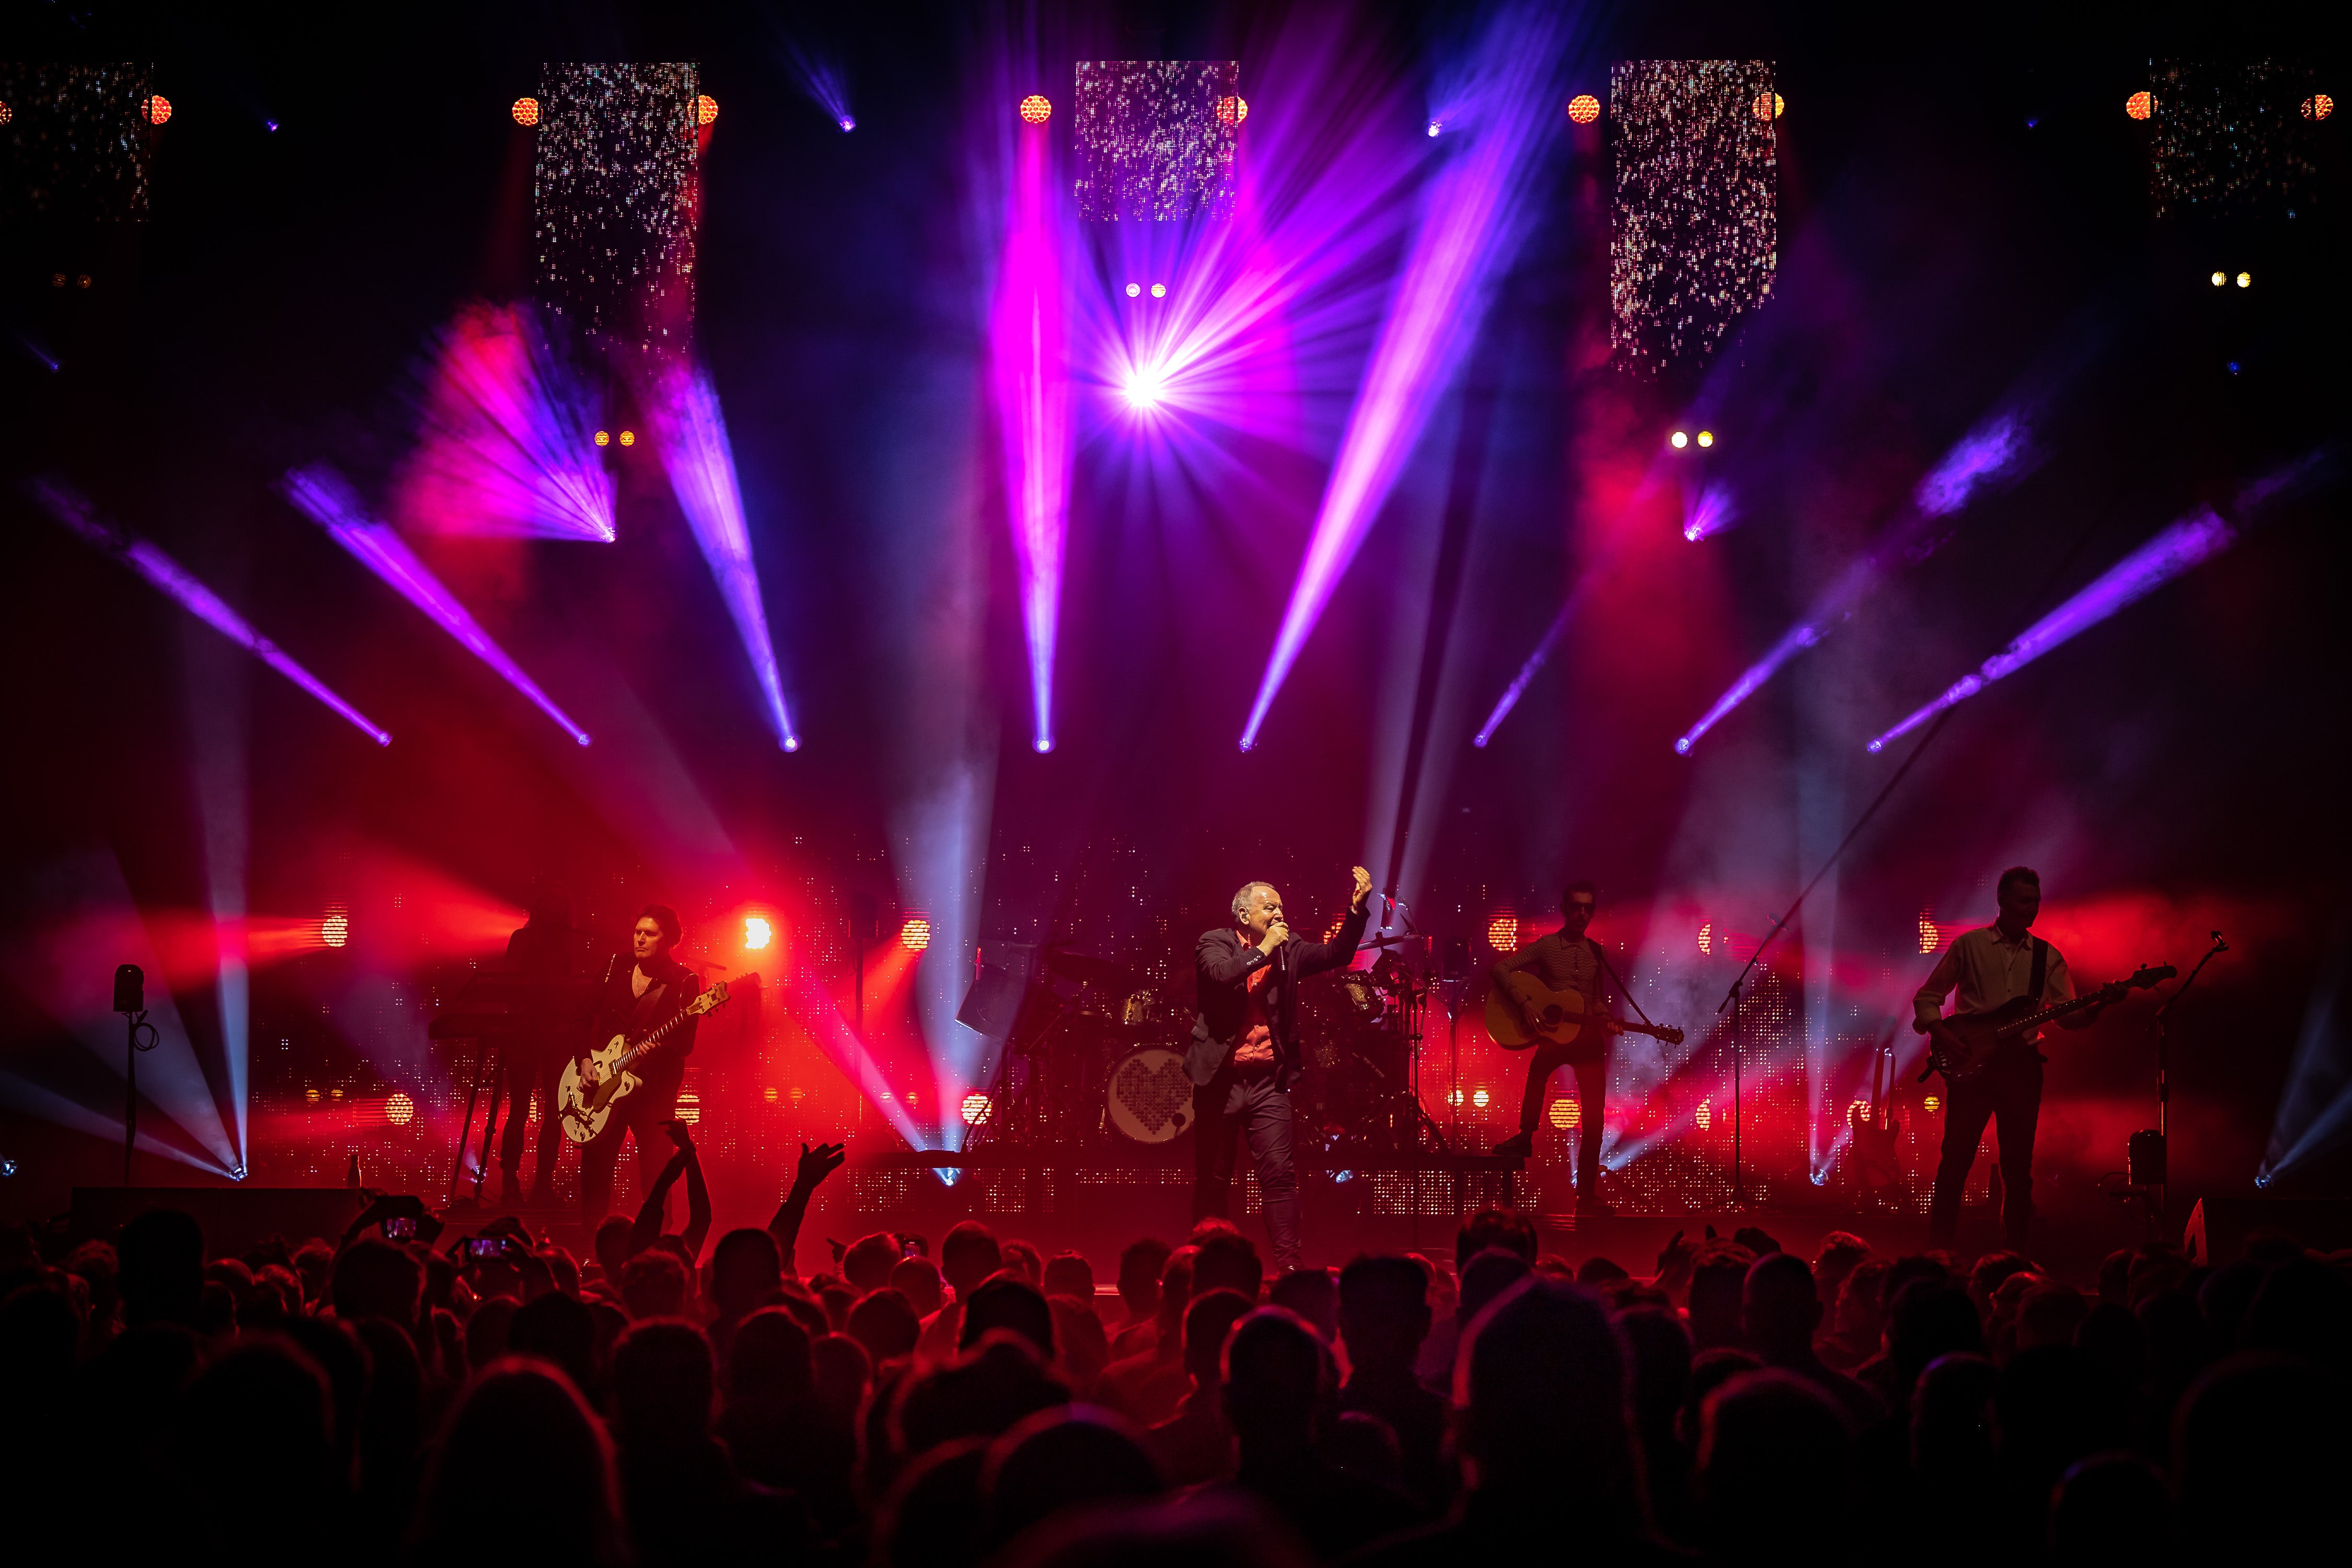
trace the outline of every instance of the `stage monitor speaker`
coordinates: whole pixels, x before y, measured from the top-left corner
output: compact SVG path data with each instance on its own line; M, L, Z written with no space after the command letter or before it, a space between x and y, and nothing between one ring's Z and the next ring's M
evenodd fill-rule
M2250 1197L2209 1197L2199 1200L2187 1223L2182 1247L2192 1264L2220 1266L2242 1258L2248 1237L2259 1232L2274 1232L2287 1237L2307 1248L2328 1252L2352 1247L2352 1199Z
M297 1246L314 1237L336 1244L365 1203L362 1193L347 1187L298 1188L222 1186L173 1188L78 1187L73 1190L69 1224L72 1240L114 1239L122 1226L141 1214L159 1209L176 1209L194 1216L203 1230L208 1257L235 1256L273 1234Z

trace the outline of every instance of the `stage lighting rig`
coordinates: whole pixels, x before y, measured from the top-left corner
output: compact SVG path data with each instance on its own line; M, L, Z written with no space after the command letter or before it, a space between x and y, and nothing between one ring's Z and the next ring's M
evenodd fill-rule
M1673 432L1669 437L1669 444L1677 451L1687 447L1690 438L1688 433L1679 429Z

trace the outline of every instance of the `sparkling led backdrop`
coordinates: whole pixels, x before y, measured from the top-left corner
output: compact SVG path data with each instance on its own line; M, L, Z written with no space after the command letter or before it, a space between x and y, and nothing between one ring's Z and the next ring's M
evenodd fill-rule
M653 353L681 353L688 347L693 318L697 144L696 67L684 61L614 64L550 62L542 69L533 181L535 275L541 303L584 328Z
M1079 155L1076 186L1080 218L1089 221L1158 220L1230 214L1234 198L1234 163L1238 120L1238 61L1094 60L1076 64L1076 135Z

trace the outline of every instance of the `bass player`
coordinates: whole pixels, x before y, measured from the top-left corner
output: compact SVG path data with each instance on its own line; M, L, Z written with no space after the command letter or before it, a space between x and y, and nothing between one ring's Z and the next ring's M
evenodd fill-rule
M1587 931L1597 911L1597 890L1590 879L1570 882L1563 894L1564 928L1518 948L1489 968L1490 984L1499 989L1509 973L1531 968L1548 990L1580 994L1591 1022L1568 1045L1544 1041L1534 1049L1522 1098L1519 1131L1496 1147L1496 1154L1526 1160L1532 1152L1533 1140L1542 1120L1546 1089L1553 1074L1563 1065L1573 1068L1581 1114L1575 1177L1580 1215L1605 1215L1611 1213L1598 1191L1610 1040L1622 1029L1602 1006L1603 959ZM1534 1008L1521 1005L1522 1023L1531 1039L1540 1033Z
M2044 1061L2030 1032L1987 1060L1983 1069L1948 1086L1945 1127L1930 1208L1929 1246L1948 1248L1955 1239L1965 1184L1988 1121L1995 1122L2003 1189L2002 1221L2008 1247L2024 1254L2031 1223L2032 1152L2042 1089ZM1941 1005L1957 987L1959 1014L1986 1013L2021 996L2032 996L2036 1006L2069 1001L2075 994L2064 958L2053 945L2029 934L2042 897L2037 871L2021 865L2003 871L1996 885L1997 921L1955 938L1915 997L1915 1031L1927 1036L1948 1032ZM2068 1030L2085 1028L2124 991L2118 984L2105 988L2101 1000L2058 1021Z
M631 931L632 963L625 968L618 954L609 962L597 993L589 1042L599 1047L617 1034L637 1041L678 1015L701 989L694 972L668 956L683 935L678 914L667 905L650 904L639 913ZM646 1163L669 1144L660 1124L673 1119L687 1056L692 1048L698 1022L689 1018L679 1025L634 1068L641 1087L614 1102L612 1119L601 1133L582 1146L582 1206L583 1221L592 1234L610 1207L614 1170L625 1135L636 1138L641 1170L649 1173L659 1167ZM585 1084L593 1069L584 1054L579 1058Z

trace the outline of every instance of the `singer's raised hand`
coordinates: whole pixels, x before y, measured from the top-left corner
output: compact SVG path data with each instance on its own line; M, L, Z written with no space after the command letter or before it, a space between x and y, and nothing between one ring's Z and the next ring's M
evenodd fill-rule
M1352 868L1351 909L1362 909L1372 889L1372 880L1367 868L1358 865Z

